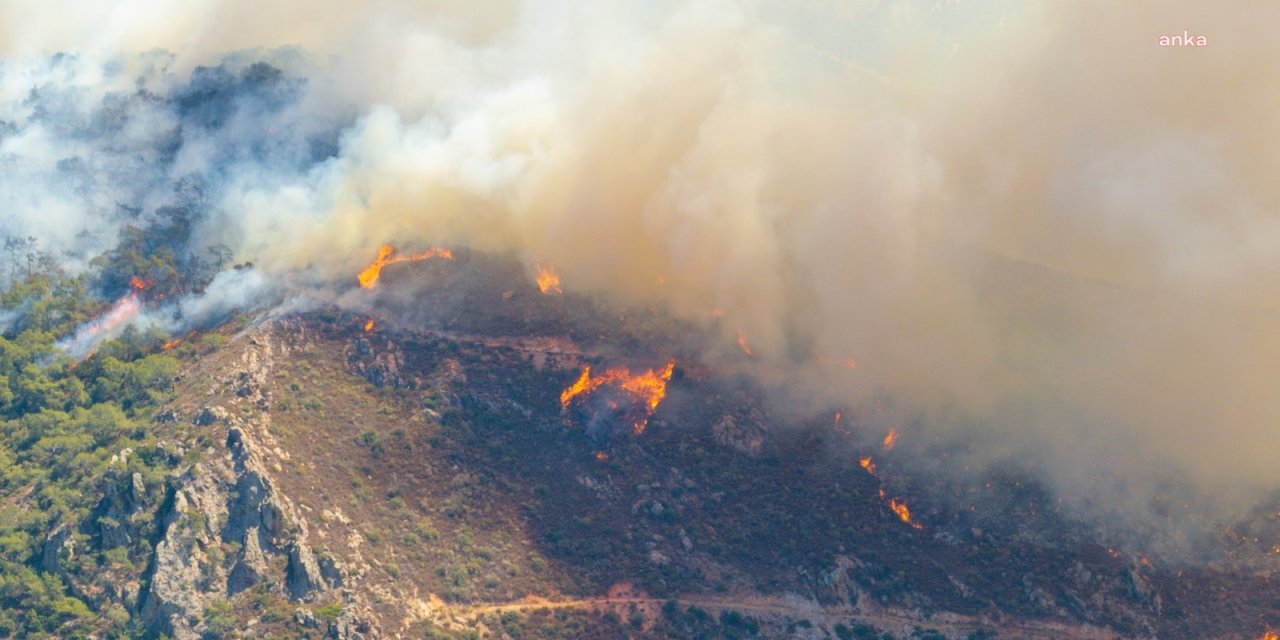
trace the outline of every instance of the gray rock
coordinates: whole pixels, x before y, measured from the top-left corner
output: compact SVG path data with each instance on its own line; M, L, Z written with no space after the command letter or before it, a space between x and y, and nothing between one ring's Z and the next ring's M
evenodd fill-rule
M193 419L194 424L198 426L208 426L220 421L225 421L229 415L224 408L217 406L212 407L206 407L200 410Z
M47 536L42 551L41 566L47 573L64 574L66 565L74 558L75 548L74 531L64 522L56 526Z
M239 558L228 576L227 590L228 596L233 595L250 588L263 581L268 576L269 566L259 542L260 532L255 526L246 532Z
M289 547L288 564L286 570L286 588L290 598L295 601L307 600L316 594L325 590L327 586L320 568L315 556L309 547L300 543L295 543Z
M295 611L294 618L295 623L300 626L306 628L314 628L318 626L318 622L311 610L307 608L300 608Z

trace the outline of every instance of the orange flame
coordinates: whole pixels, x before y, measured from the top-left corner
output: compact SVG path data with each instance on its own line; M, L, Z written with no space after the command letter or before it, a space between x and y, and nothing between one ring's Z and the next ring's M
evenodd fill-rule
M874 477L876 474L876 466L871 456L867 456L859 458L859 465L870 474Z
M1280 633L1268 628L1263 635L1260 640L1280 640Z
M923 529L922 525L913 520L909 508L905 502L896 498L888 498L882 486L879 491L880 500L885 501L890 510L902 521L907 524L916 529Z
M834 415L834 422L837 426L838 425L842 416L842 412L838 410L837 410Z
M551 267L544 267L540 264L534 264L537 271L536 280L537 286L542 294L563 294L560 284L560 279L556 271Z
M135 275L130 277L130 288L134 290L142 290L148 287L148 283L144 280Z
M883 447L885 451L889 451L893 449L896 443L898 436L898 432L896 427L889 430L883 440Z
M375 326L375 321L371 318L364 323L363 328L364 332L370 332Z
M575 398L592 392L605 385L612 385L621 389L643 406L644 410L643 414L632 426L636 434L642 433L646 426L648 418L653 414L665 396L667 384L671 377L674 367L674 360L670 360L663 369L657 370L650 369L639 375L632 375L627 367L617 367L606 370L603 374L593 377L589 366L585 367L580 377L571 385L562 391L560 401L563 409L567 410Z
M448 249L433 247L421 252L409 255L397 254L391 245L382 245L379 250L377 258L356 276L361 288L370 289L375 287L380 276L381 269L386 266L403 262L421 261L436 257L452 260L452 252Z
M162 350L168 351L174 347L182 342L182 338L174 338L167 341L162 344Z
M922 525L913 521L908 507L905 502L902 502L895 499L890 499L888 503L891 510L904 522L916 529L922 529Z
M753 352L747 342L744 332L740 328L737 331L737 342L741 350L748 356L752 356Z
M594 454L595 459L599 461L606 461L610 458L607 453L602 451L595 451Z

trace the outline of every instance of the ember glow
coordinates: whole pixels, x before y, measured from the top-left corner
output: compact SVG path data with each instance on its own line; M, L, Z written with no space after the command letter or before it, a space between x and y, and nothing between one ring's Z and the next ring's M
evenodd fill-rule
M897 427L890 429L884 438L882 444L885 451L889 451L893 449L896 443L898 436Z
M666 395L666 387L674 369L674 360L670 360L663 368L656 370L650 369L641 374L633 375L627 367L610 368L598 376L593 376L590 367L585 367L580 377L561 393L560 400L563 410L567 411L575 400L589 395L603 387L613 387L621 390L636 403L640 410L640 416L636 418L632 425L635 434L643 433L648 421Z
M866 456L859 459L859 466L875 477L876 474L876 467L872 457L870 456Z
M553 267L543 267L540 263L534 266L537 270L536 283L539 289L542 294L562 294L559 276Z
M182 342L182 338L174 338L167 341L162 344L162 350L168 351Z
M1274 630L1268 629L1264 633L1259 640L1280 640L1280 633Z
M364 323L363 328L364 332L369 332L373 330L376 324L374 320L371 318Z
M407 255L403 254L396 254L394 248L390 245L382 245L379 250L377 258L358 274L357 278L361 288L371 289L376 286L383 268L389 265L404 262L422 261L437 257L449 260L453 258L451 250L437 247L432 247L422 252Z
M737 343L741 350L748 356L752 356L753 352L749 346L744 332L740 328L737 332Z

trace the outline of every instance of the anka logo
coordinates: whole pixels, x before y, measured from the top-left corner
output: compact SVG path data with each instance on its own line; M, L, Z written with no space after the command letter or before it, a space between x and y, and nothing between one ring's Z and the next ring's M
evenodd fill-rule
M1208 45L1208 40L1206 36L1202 35L1193 35L1189 31L1184 29L1183 34L1163 35L1159 36L1159 46L1164 47L1203 47Z

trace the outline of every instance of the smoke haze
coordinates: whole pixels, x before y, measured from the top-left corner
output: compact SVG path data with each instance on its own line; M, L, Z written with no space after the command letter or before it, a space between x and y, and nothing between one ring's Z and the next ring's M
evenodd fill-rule
M1151 527L1155 500L1173 477L1196 488L1192 511L1230 518L1280 484L1280 396L1272 390L1280 375L1280 215L1277 43L1271 32L1280 6L1228 12L1195 2L784 2L715 0L678 3L458 2L190 2L180 11L158 0L93 3L20 0L0 7L0 223L7 235L36 237L75 267L110 246L122 227L175 204L198 210L191 250L224 244L272 279L304 269L348 281L382 244L468 246L556 266L567 291L608 293L630 301L664 303L678 316L721 331L726 354L741 330L766 376L788 376L835 404L887 394L914 419L902 437L979 439L989 460L1012 458L1043 471L1053 488L1084 511ZM1207 48L1161 48L1158 38L1185 30L1208 37ZM235 296L236 276L215 289ZM856 369L830 366L852 357Z

